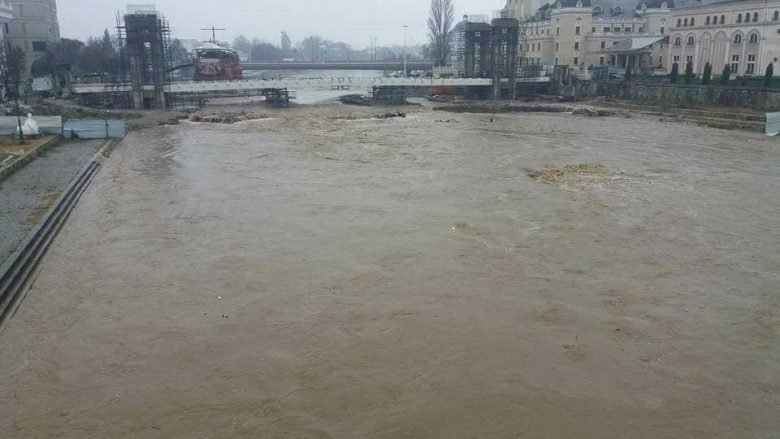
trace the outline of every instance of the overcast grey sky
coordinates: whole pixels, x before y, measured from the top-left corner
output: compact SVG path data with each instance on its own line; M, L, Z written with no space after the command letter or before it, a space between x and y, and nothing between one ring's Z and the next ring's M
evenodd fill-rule
M156 1L98 0L58 0L59 18L63 37L83 40L92 35L100 34L107 27L114 33L116 11L125 11L127 3L134 4L156 3L157 9L168 17L175 37L182 38L207 39L207 33L199 30L213 25L228 30L218 34L218 39L230 41L237 35L244 34L250 38L257 37L278 44L280 32L285 29L296 43L311 34L317 34L332 40L344 41L359 49L370 45L370 35L375 35L380 45L403 45L403 25L409 25L409 43L421 44L426 41L425 23L429 4L429 0L160 0ZM456 11L456 19L464 14L489 14L503 7L505 0L454 0Z

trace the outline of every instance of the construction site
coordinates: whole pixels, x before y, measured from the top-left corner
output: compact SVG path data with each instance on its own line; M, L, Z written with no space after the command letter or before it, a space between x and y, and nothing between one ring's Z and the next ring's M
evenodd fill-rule
M72 85L72 100L47 99L41 107L62 115L0 118L0 272L0 437L4 439L56 438L247 439L547 438L552 439L776 439L780 426L780 295L780 149L757 108L660 107L625 100L581 99L573 91L577 72L538 64L520 49L518 19L465 20L457 26L452 66L432 68L430 75L377 75L373 61L353 64L364 75L248 75L235 51L211 42L194 49L192 60L171 61L172 24L154 7L134 6L116 20L122 62L115 80ZM609 85L625 95L637 92L621 83Z
M551 78L559 77L528 66L519 52L519 22L515 19L496 19L489 23L466 23L457 30L457 54L460 66L456 76L409 78L404 75L399 78L330 78L318 81L298 82L291 80L244 80L236 53L212 44L197 50L192 64L174 65L167 55L171 37L170 25L167 19L152 6L130 6L124 16L118 15L116 28L122 57L120 80L105 84L75 84L72 91L83 105L106 107L144 109L163 109L174 106L201 103L213 98L243 96L263 96L269 104L286 106L298 90L331 88L337 90L366 90L381 99L390 96L410 96L430 94L434 88L471 99L511 99L523 95L548 92ZM170 72L194 65L195 74L192 82L174 82Z

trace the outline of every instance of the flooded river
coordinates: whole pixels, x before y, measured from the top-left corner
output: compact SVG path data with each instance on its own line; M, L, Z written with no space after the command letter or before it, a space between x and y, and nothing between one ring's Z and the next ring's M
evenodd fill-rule
M405 119L375 120L375 110L333 106L264 111L270 118L231 125L183 124L130 133L108 160L55 242L26 301L0 335L0 436L4 438L572 438L778 438L780 399L780 151L775 140L752 134L665 123L646 118L586 118L563 114L448 114L418 108Z

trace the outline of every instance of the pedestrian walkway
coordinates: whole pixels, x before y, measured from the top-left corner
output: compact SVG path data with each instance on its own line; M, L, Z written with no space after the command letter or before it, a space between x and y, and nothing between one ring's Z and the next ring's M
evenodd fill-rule
M101 146L104 140L90 140L86 141L64 141L50 148L33 161L0 183L0 245L0 265L8 257L36 224L68 184Z

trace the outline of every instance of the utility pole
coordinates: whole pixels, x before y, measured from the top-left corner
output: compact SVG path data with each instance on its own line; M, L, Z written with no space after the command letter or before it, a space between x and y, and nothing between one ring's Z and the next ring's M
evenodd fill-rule
M405 25L403 26L404 30L404 41L403 62L403 67L404 69L403 74L403 78L407 78L407 31L408 27L409 26Z
M212 38L211 42L214 44L217 44L216 35L216 31L224 31L227 29L221 28L216 28L213 26L210 28L205 28L200 30L205 31L211 31L212 33Z

